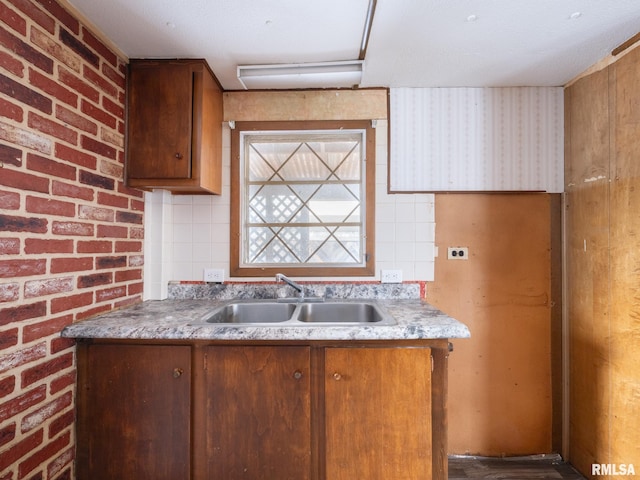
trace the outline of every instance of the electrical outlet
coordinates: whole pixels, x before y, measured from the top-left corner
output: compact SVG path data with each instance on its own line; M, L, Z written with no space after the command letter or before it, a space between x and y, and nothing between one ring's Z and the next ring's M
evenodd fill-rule
M224 269L210 269L204 268L204 282L211 283L224 283Z
M468 247L448 247L447 255L447 259L458 260L467 260L469 256L469 251Z
M381 270L381 283L402 283L402 270Z

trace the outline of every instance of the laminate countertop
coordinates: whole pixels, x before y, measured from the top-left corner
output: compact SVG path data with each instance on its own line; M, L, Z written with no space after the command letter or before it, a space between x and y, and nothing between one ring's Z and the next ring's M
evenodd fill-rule
M143 302L136 305L97 316L65 327L61 336L70 338L117 339L198 340L279 341L354 340L401 340L467 338L471 336L467 326L420 299L329 299L325 302L363 301L375 303L396 321L393 325L362 324L356 325L331 325L297 324L243 325L211 323L205 321L212 311L234 299L196 299L188 298Z

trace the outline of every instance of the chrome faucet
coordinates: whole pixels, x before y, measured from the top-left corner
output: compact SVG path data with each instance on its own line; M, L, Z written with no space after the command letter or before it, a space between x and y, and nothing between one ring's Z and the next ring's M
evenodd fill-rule
M284 281L282 282L284 282L299 292L301 301L303 298L304 300L304 288L299 284L289 278L285 275L278 272L275 276L276 282Z

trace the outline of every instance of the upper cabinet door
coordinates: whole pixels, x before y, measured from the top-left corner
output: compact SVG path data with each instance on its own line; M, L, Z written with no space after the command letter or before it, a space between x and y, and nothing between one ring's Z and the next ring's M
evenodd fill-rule
M130 65L129 76L128 151L128 177L134 179L154 178L186 179L192 176L193 73L191 64L173 63L141 63L135 62Z
M222 194L222 90L216 78L204 60L194 59L149 60L132 58L129 68L127 92L126 182L129 187L148 189L166 189L175 194Z

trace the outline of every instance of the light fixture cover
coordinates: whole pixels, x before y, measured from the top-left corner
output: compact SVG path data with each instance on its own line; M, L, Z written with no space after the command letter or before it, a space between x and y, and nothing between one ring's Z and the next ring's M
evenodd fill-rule
M350 88L360 84L364 65L363 59L346 61L311 63L288 64L252 65L242 65L237 67L237 77L245 89L289 89L312 88Z

